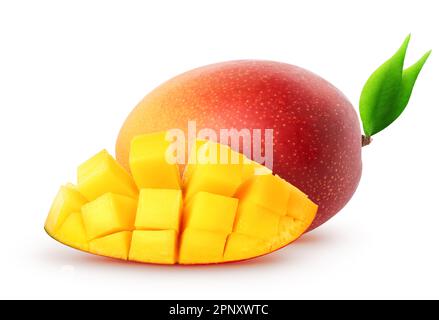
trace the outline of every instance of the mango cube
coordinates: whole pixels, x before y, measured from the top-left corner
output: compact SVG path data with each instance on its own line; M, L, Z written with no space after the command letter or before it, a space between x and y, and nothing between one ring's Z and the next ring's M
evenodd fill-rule
M243 171L243 182L247 181L255 176L260 175L268 175L272 174L272 170L264 166L263 165L251 160L248 160L245 164L244 162Z
M129 231L133 230L137 204L135 200L126 196L107 193L82 207L82 214L88 240L93 240L97 238L121 231Z
M234 231L246 235L268 240L276 236L278 232L279 222L281 216L269 210L250 201L240 201L238 208Z
M224 261L236 261L248 259L266 254L266 253L270 252L271 247L271 243L269 241L265 241L258 238L253 237L237 233L233 232L235 233L230 234L228 238L224 255Z
M233 228L236 212L238 205L238 199L219 195L205 192L198 192L192 199L185 209L185 227L210 231L214 231L222 233L231 233Z
M191 177L195 167L197 166L198 153L207 152L208 152L208 148L206 152L206 146L207 141L198 139L191 145L189 152L189 155L187 161L187 163L185 167L183 176L182 183L183 186L187 184Z
M88 251L89 246L87 241L86 234L81 214L80 212L72 212L66 219L59 229L54 235L54 238L63 243L71 247L81 250Z
M119 163L105 150L103 150L79 166L77 171L78 189L89 201L91 201L106 193L113 193L120 194L132 197L137 197L137 189L131 177Z
M155 229L159 230L168 229L179 231L183 202L181 190L171 189L141 189L139 196L139 200L135 223L135 229Z
M166 140L166 132L157 133L138 136L132 140L129 158L130 170L139 189L148 188L180 189L181 184L180 173L178 165L172 158L171 147L171 142Z
M203 143L198 140L189 158L189 162L183 178L185 193L185 199L188 199L198 192L203 191L214 193L227 196L233 196L236 191L243 181L243 168L244 156L232 150L230 147L208 141Z
M187 228L189 229L184 230L181 238L179 262L183 264L195 264L218 263L223 261L223 254L228 234L201 230Z
M175 230L137 230L133 232L130 252L129 253L129 260L148 263L168 264L172 264L176 263L177 257L177 235Z
M288 203L290 196L290 185L280 177L269 174L265 175L259 175L255 176L246 182L239 190L235 196L241 200L250 201L256 204L272 211L280 215L286 215Z
M60 227L64 222L69 215L74 212L80 212L81 208L87 201L84 196L77 191L73 186L68 185L61 187L52 205L45 223L45 228L48 233L52 235L56 233Z
M290 195L287 208L287 215L297 220L302 221L309 227L316 215L318 208L317 204L311 201L305 194L295 187L291 186Z
M130 247L132 232L128 231L123 231L112 234L90 241L89 246L89 251L94 254L104 256L110 257L118 259L127 260Z

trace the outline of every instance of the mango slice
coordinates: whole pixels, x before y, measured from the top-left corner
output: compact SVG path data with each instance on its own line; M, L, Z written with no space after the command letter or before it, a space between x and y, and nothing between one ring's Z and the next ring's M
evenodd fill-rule
M203 140L196 140L182 179L177 164L168 161L171 143L166 140L166 133L156 133L137 137L133 141L130 155L131 177L106 151L102 151L80 166L78 170L78 186L69 185L61 187L53 203L45 224L46 231L57 240L74 248L103 256L145 263L168 264L209 264L245 260L264 255L285 246L299 238L308 228L314 219L318 208L304 193L278 176L272 174L271 170L222 145Z

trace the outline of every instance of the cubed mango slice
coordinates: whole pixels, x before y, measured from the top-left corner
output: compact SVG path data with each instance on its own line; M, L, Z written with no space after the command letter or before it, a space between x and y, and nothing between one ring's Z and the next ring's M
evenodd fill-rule
M181 239L179 259L179 263L184 264L199 264L218 263L223 261L223 254L228 234L188 228L184 230Z
M166 140L166 133L156 133L137 137L133 140L130 161L133 177L118 164L106 151L102 151L80 166L78 170L78 186L68 185L61 188L52 206L44 227L52 237L72 247L103 256L146 263L169 264L209 264L244 260L264 255L287 245L297 239L308 229L316 215L317 207L305 194L263 166L221 144L198 140L190 157L191 162L186 167L183 181L180 181L179 164L168 160L169 152L178 149Z
M191 200L185 209L185 227L210 231L214 231L222 233L231 233L233 228L236 212L238 205L238 199L210 193L206 192L198 192Z
M88 241L120 231L133 231L137 204L136 200L126 196L108 193L81 207L82 209L82 213Z
M175 189L141 189L139 196L136 218L135 223L135 228L138 230L160 230L171 229L179 232L183 206L182 191Z
M91 201L106 193L113 193L125 195L132 197L137 197L137 189L132 178L126 170L105 150L103 150L79 166L77 173L78 190L90 201Z
M181 185L180 173L179 168L177 163L172 161L170 151L171 142L167 141L165 132L156 133L138 136L132 140L129 158L130 170L139 189L148 188L180 189Z
M235 221L234 231L246 235L262 239L269 240L276 236L279 227L280 215L268 209L250 201L240 201L237 212L236 223Z
M123 260L127 260L130 247L132 232L128 231L123 231L112 234L90 241L89 246L89 251L94 254L109 257Z
M72 212L66 219L59 229L54 235L54 238L63 243L71 247L84 251L88 251L89 246L87 241L86 234L83 222L81 212Z
M129 253L129 259L133 261L148 263L167 264L175 264L177 259L177 234L175 230L137 230L133 232L130 252Z
M45 228L48 233L52 235L56 233L60 227L64 222L69 215L74 212L80 212L81 208L87 201L83 195L71 185L67 185L61 187L59 191L54 200L45 223Z
M224 261L236 261L248 259L259 256L263 255L270 252L271 247L271 243L268 241L234 232L235 233L230 234L228 238L224 254Z
M250 201L274 212L280 215L287 215L287 208L290 195L290 191L289 184L278 176L267 174L265 175L256 175L245 183L242 186L237 192L236 197L243 201Z

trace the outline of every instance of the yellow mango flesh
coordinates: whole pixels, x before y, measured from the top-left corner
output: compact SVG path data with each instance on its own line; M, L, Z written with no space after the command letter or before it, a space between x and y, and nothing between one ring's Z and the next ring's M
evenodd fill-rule
M278 231L280 218L280 215L248 200L240 202L235 223L235 227L234 230L239 233L260 238L269 240L275 237Z
M103 150L78 167L77 175L78 189L80 193L90 201L95 199L104 194L109 192L134 197L137 195L137 189L131 176L116 161L106 150Z
M122 169L116 161L105 151L100 152L78 168L78 186L65 186L61 188L53 203L45 224L46 231L57 240L72 247L95 254L120 259L146 263L169 264L209 264L244 260L267 254L284 246L299 238L311 224L317 211L317 206L303 192L272 173L268 168L249 160L243 155L232 151L229 147L202 140L196 141L181 179L177 163L168 163L169 142L164 132L136 137L133 141L130 157L131 174Z
M118 259L127 260L131 244L132 232L128 231L121 231L123 232L118 232L90 241L89 246L89 251L94 254L104 256L110 257Z
M217 144L207 141L202 141L198 140L192 148L188 166L185 171L183 179L185 192L185 199L189 199L197 193L203 191L226 196L233 196L243 181L244 170L243 169L245 159L244 156L223 145Z
M129 255L129 259L133 261L148 263L167 264L175 264L177 261L177 234L175 230L135 230L133 234L130 252Z
M227 243L224 254L224 261L228 262L231 261L237 261L241 260L248 259L248 257L255 257L263 255L270 252L271 248L271 242L269 241L263 240L257 237L253 237L235 232L230 234L228 238Z
M68 216L59 229L53 236L57 240L67 245L80 250L87 251L89 247L83 222L81 212L73 212Z
M88 240L93 240L100 237L121 231L129 231L133 229L137 205L137 202L133 199L125 196L108 193L81 207L82 209L82 215Z
M167 189L141 189L137 207L137 211L135 223L135 228L138 230L174 230L178 232L180 228L180 224L183 205L182 193L181 190Z
M265 175L256 175L248 180L247 182L242 185L236 196L242 201L247 200L260 206L268 209L280 215L286 215L287 211L288 203L290 196L290 187L288 183L277 176L269 174Z
M132 140L129 158L130 168L132 174L138 188L153 188L180 189L181 184L178 164L172 158L172 153L168 153L169 148L171 143L166 138L166 133L156 133L154 134L144 135L136 137Z
M206 264L223 262L223 254L227 238L227 233L222 233L188 228L183 231L180 249L179 262L183 264Z
M185 228L190 228L227 233L231 233L235 219L236 212L238 204L238 199L205 192L199 192L192 199L185 209L184 218L184 224Z
M50 210L48 216L46 220L45 227L46 231L50 234L55 234L66 219L71 213L80 211L82 206L87 203L86 198L78 191L72 186L68 185L69 186L62 186L57 194Z

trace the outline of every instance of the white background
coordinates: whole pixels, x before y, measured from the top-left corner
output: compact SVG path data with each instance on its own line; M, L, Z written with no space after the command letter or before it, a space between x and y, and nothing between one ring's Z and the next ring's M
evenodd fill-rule
M144 298L148 299L217 298L233 299L272 298L439 298L439 227L438 190L439 56L439 43L436 1L201 1L16 1L0 1L0 298ZM364 172L360 187L351 202L337 217L288 248L263 258L245 263L208 267L165 267L120 263L74 251L55 242L44 233L43 224L52 199L60 184L74 179L76 166L104 147L113 152L118 130L128 113L145 94L163 81L179 73L198 66L229 59L252 58L277 60L299 65L317 73L337 85L356 106L364 82L373 70L394 52L410 31L413 35L406 62L413 62L429 49L435 49L419 79L408 109L394 125L376 137L372 145L363 150Z

